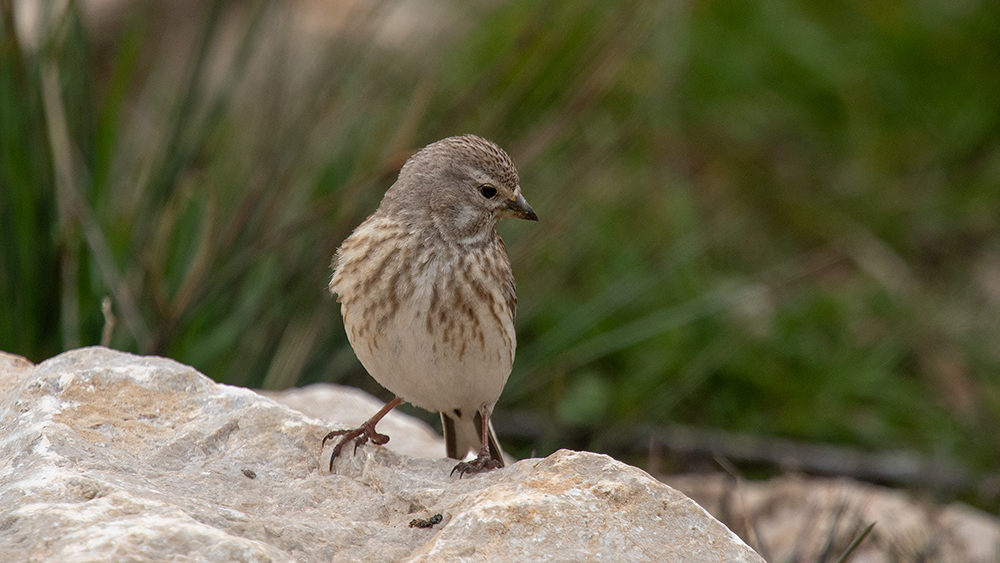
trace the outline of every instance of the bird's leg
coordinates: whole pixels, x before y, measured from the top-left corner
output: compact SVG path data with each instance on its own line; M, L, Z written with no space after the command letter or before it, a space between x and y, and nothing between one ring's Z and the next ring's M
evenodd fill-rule
M383 445L389 441L389 436L376 432L375 427L378 422L395 407L402 403L403 399L396 397L368 420L359 427L355 429L340 430L330 431L323 439L321 447L325 447L326 441L338 436L342 436L333 451L330 460L330 471L332 471L334 460L340 453L344 445L351 440L355 440L355 454L357 448L370 440L376 444Z
M457 471L460 478L468 473L479 473L502 467L501 462L493 458L488 448L489 432L489 420L490 412L487 407L481 407L480 412L482 423L482 444L480 452L476 458L468 462L459 462L453 469L451 473L453 475Z

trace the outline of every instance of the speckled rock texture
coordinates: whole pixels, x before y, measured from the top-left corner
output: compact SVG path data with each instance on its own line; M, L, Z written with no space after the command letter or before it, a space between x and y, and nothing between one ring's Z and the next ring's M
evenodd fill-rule
M18 357L0 353L0 561L61 562L164 561L328 562L333 561L735 561L764 561L729 530L687 497L638 470L602 455L561 450L545 459L529 459L490 473L459 479L449 476L453 460L404 456L385 447L367 445L337 460L332 474L327 470L329 447L321 452L321 438L336 425L312 418L249 390L216 384L196 370L165 358L136 356L97 347L68 352L35 366Z
M850 562L889 563L907 561L933 561L937 563L994 563L1000 561L1000 518L959 502L943 505L935 504L910 492L890 489L844 478L833 479L786 475L762 482L736 482L728 475L664 476L666 482L689 495L722 521L726 522L771 561L812 561L831 560L824 553L841 554L868 524L875 523L872 533L852 552Z

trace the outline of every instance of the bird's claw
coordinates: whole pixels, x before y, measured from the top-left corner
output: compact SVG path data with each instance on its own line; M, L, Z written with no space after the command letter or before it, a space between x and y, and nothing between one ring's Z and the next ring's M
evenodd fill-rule
M334 448L330 460L329 468L332 473L334 460L340 453L345 444L354 439L354 453L356 454L358 447L370 441L378 445L383 445L389 441L389 436L375 432L375 425L367 422L355 429L336 430L330 432L323 438L321 447L325 447L327 441L333 438L340 436L341 437Z
M451 476L457 471L459 474L460 479L466 474L472 474L484 472L499 468L503 465L497 460L492 458L488 451L482 450L476 458L467 462L464 461L457 464L452 471Z

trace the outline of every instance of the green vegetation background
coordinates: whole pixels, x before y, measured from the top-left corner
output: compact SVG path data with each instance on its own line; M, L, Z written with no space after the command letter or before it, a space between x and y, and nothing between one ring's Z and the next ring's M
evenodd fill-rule
M54 17L36 45L21 45L14 36L11 0L0 2L0 348L39 362L66 349L102 342L105 296L117 321L109 337L113 348L176 358L225 383L274 389L320 381L348 382L376 391L346 343L336 303L325 291L335 246L375 207L406 157L423 144L469 131L496 140L510 152L521 171L522 189L542 221L501 225L519 284L519 353L499 410L533 411L549 430L516 454L559 448L559 428L583 428L587 446L598 450L624 429L647 424L682 423L871 449L910 449L956 460L975 475L997 473L1000 451L1000 3L988 1L605 1L462 3L425 19L448 25L398 38L380 26L392 3L356 3L342 31L306 33L274 3L215 3L179 24L142 3L105 34L88 33L75 8Z

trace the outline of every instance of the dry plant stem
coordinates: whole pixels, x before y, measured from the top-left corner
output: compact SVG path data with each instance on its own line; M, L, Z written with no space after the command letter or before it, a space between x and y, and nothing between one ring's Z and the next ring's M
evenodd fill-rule
M860 544L872 531L876 523L872 521L848 547L838 560L837 563L846 563L854 551Z
M847 476L855 479L917 486L946 491L962 491L973 490L981 480L953 460L945 457L936 458L908 450L870 451L848 446L815 443L784 438L777 438L745 432L732 432L681 424L663 426L650 426L606 439L606 447L615 452L647 450L651 435L668 455L695 458L720 456L738 463L766 463L778 468L792 467L796 470L814 474ZM545 434L544 424L540 419L531 420L530 415L518 412L520 436L535 439Z
M753 538L752 547L761 552L762 543L756 527L749 519L749 512L746 506L745 498L742 486L743 479L737 468L727 459L720 455L715 455L714 458L719 465L732 476L736 484L738 497L740 505L740 511L743 516L746 534L749 540L751 533Z
M104 325L102 329L101 345L106 347L110 346L116 320L113 310L112 301L109 296L105 296L102 300L101 308L104 319Z
M397 396L357 429L338 430L329 432L322 441L323 448L328 440L338 436L343 436L335 447L331 455L329 468L331 472L335 458L339 455L344 445L351 440L355 440L355 454L357 448L370 440L376 444L383 445L389 441L389 436L377 433L375 429L376 424L390 411L404 401Z

